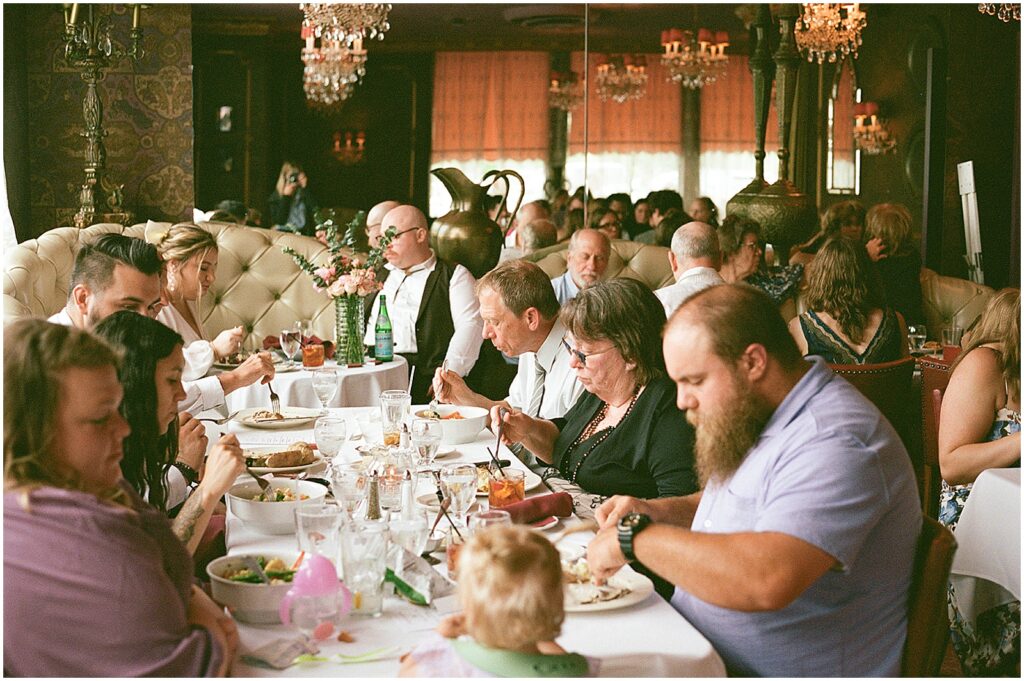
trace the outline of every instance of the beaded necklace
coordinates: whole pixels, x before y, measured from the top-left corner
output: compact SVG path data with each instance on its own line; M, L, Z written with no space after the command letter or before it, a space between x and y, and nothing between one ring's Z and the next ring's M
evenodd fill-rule
M610 405L606 402L602 402L602 407L568 448L563 456L560 471L571 483L575 483L580 469L583 463L596 448L610 436L617 426L626 420L637 402L640 392L640 388L638 384L634 389L628 406L618 424L603 429L600 433L596 433L597 426L602 422L607 415ZM570 475L568 469L571 456L581 443L597 434L597 438L582 455Z

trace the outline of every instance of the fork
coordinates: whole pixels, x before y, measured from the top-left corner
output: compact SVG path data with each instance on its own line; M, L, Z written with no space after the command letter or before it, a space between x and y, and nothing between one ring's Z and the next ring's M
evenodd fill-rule
M236 411L225 417L219 418L215 418L207 417L194 419L200 421L210 422L218 425L222 425L227 422L233 419L240 411Z
M272 408L274 413L280 413L280 401L279 397L272 387L272 382L267 383L269 389Z
M263 494L269 492L271 486L269 482L263 478L259 476L248 466L245 467L246 472L256 480Z

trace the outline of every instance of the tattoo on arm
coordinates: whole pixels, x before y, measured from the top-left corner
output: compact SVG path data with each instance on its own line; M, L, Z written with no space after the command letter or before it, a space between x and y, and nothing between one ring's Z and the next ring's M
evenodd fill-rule
M191 541L194 535L197 523L203 515L205 510L202 504L201 495L194 492L190 496L184 503L178 515L174 520L172 527L174 534L186 545Z

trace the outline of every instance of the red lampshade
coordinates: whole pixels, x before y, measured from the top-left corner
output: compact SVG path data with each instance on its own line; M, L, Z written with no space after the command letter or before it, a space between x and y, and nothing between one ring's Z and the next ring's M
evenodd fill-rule
M670 40L673 42L682 42L684 39L684 35L682 30L675 28L669 30Z
M661 41L660 41L663 46L669 44L671 41L670 34L670 30L663 30L661 33Z
M867 116L864 103L855 103L853 107L853 113L855 117L863 116Z
M715 36L715 42L720 44L729 45L729 34L725 31L718 31Z
M705 43L710 43L714 41L713 34L710 30L705 28L701 28L698 32L698 42Z
M879 109L877 103L868 101L870 102L864 102L863 104L865 108L865 115L869 116L878 115Z

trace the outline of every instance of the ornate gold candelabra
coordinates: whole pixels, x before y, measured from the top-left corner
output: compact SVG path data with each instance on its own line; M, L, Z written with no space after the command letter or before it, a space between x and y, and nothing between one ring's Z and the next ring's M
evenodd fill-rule
M65 52L64 57L67 64L81 70L81 77L87 86L83 102L84 132L79 134L86 139L85 166L85 181L81 187L79 198L80 207L74 218L75 227L83 228L94 223L98 217L105 221L129 224L133 215L123 207L123 184L117 184L106 175L106 152L103 140L107 133L103 128L103 106L96 87L105 77L104 71L127 57L135 64L145 55L141 44L143 33L140 24L142 4L132 5L132 27L129 34L131 43L128 49L111 38L111 17L100 13L98 5L64 4L65 29L64 34Z

